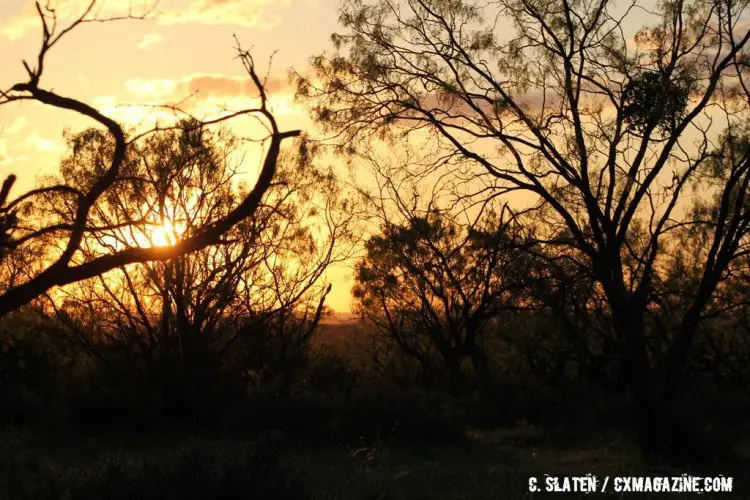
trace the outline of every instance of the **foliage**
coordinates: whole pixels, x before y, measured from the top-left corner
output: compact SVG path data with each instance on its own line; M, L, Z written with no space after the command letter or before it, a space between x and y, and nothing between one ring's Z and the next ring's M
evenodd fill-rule
M448 215L433 211L422 217L413 214L401 224L386 224L380 233L373 236L366 242L366 257L358 263L354 293L360 317L368 321L374 328L421 364L425 380L428 384L435 368L435 356L439 357L454 384L458 383L460 358L467 356L476 363L482 359L482 338L487 323L505 310L519 305L515 293L519 288L515 278L524 273L524 260L511 223L497 223L495 214L490 213L476 226L462 227ZM476 366L478 382L487 375L482 367Z
M179 418L191 415L214 419L211 408L262 383L287 392L305 359L307 346L325 312L323 303L330 289L321 279L329 266L345 256L352 237L349 203L332 172L315 164L314 151L302 140L298 154L281 154L275 179L266 192L254 217L238 222L218 244L172 260L121 267L103 276L67 287L47 297L48 315L55 317L52 329L57 337L81 349L96 366L95 371L108 388L100 394L94 391L92 402L122 390L131 397L105 404L101 410L119 408L121 416L152 405ZM117 189L97 202L93 221L103 229L87 238L83 246L86 260L122 245L160 246L192 235L224 218L237 199L248 196L231 161L235 140L224 131L198 130L188 121L129 150ZM60 179L49 179L51 183L87 182L87 172L95 172L111 143L101 131L89 130L69 137L70 153L62 162ZM40 217L66 221L75 217L75 209L58 193L51 193ZM117 411L99 412L83 399L79 404L103 418L116 418ZM148 420L147 414L136 419Z
M281 464L279 458L278 441L234 444L226 443L205 443L199 441L185 443L166 450L151 451L144 453L121 452L104 455L85 465L65 465L39 457L23 450L13 457L4 453L2 459L3 465L0 486L4 498L15 500L44 498L107 499L221 499L260 498L271 500L312 498L298 472Z
M611 320L612 343L628 363L628 382L635 397L636 425L645 453L670 454L663 438L676 429L669 423L680 418L670 410L701 323L729 275L746 256L750 224L745 201L750 194L749 158L741 152L750 100L745 70L750 34L746 27L747 4L728 1L661 1L649 22L630 37L626 28L643 3L636 0L623 11L610 0L561 3L549 0L503 0L483 5L468 1L344 0L340 10L341 33L334 35L336 51L312 58L312 75L296 74L299 99L307 103L316 122L339 139L338 151L353 158L383 142L389 147L409 142L420 154L411 159L402 178L456 178L457 198L473 200L475 206L523 193L522 222L535 228L536 250L553 259L571 259L588 282L599 287L591 297L601 297ZM685 227L704 233L707 243L696 262L696 280L681 295L681 307L671 309L660 303L673 259L668 242ZM695 219L683 204L684 194L690 184L701 186L696 195L709 210ZM712 179L702 173L719 164L730 174ZM659 325L657 310L675 315Z
M96 123L99 129L91 129L72 141L73 157L86 152L81 141L96 144L86 168L69 183L54 183L28 190L11 200L8 195L16 177L7 176L0 191L0 257L17 265L25 256L32 255L32 265L20 272L0 272L0 317L31 302L56 287L78 282L130 264L165 260L182 256L218 243L226 232L254 215L274 176L283 140L301 135L299 130L281 131L267 104L268 99L264 85L256 72L253 57L238 46L237 53L257 93L258 106L235 112L221 111L213 117L202 120L193 118L171 126L157 125L139 134L128 134L118 122L85 102L45 89L41 82L50 49L85 24L129 19L145 19L154 5L144 5L140 14L130 8L125 16L102 17L96 0L92 0L82 13L66 23L59 22L56 7L50 3L35 5L42 36L34 68L23 60L26 77L0 90L0 106L29 101L86 118ZM101 219L100 203L103 199L114 205L132 194L140 207L144 200L137 197L143 194L138 187L126 196L121 187L133 184L127 173L135 168L130 151L152 138L175 128L182 128L181 140L161 142L175 148L169 149L188 164L194 160L185 156L200 145L205 128L248 114L253 115L267 127L268 135L260 141L267 143L257 181L250 190L220 217L196 229L192 233L159 248L144 248L136 241L107 241L95 256L87 244L102 231L146 224L152 221L131 219L126 213L124 220L116 220L112 225L98 226L93 219ZM61 201L62 206L46 211L38 205L51 196ZM178 116L192 116L177 106L166 106ZM75 165L63 164L62 173L75 171Z
M663 71L649 71L637 76L628 82L623 91L622 98L624 104L623 109L623 118L636 129L642 132L647 128L663 128L666 132L673 131L684 117L688 104L690 89L689 85L671 78L668 72Z

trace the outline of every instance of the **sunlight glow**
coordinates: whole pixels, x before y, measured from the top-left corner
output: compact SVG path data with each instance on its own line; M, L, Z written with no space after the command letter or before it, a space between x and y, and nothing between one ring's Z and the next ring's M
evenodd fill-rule
M156 226L147 237L148 241L148 246L153 246L157 247L162 246L173 246L180 238L185 229L183 224L174 224L167 219L160 225L156 225Z

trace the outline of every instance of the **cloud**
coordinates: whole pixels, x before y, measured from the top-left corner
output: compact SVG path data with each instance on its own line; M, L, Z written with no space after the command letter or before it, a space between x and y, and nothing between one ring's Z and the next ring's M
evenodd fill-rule
M18 134L25 129L28 124L28 120L25 116L16 117L11 124L5 127L0 127L0 166L6 167L15 162L29 158L26 155L12 156L9 151L9 143L6 137L18 135ZM13 144L17 144L16 140Z
M247 78L242 78L228 77L220 75L194 75L180 83L180 88L190 94L196 94L225 97L231 96L256 94L255 89L251 81Z
M31 32L41 32L41 25L34 0L25 0L24 6L18 15L0 25L0 32L12 41L20 38ZM142 2L133 2L129 0L107 0L98 2L88 17L106 18L130 14L137 15L147 10L154 5L156 0L148 0L148 3ZM62 28L60 23L67 23L81 16L90 3L90 0L52 0L48 5L54 9L58 24L58 30Z
M50 139L44 138L35 133L32 133L23 141L22 146L26 148L35 149L44 152L61 152L65 150L64 146L58 142Z
M177 105L184 111L199 117L214 117L224 113L228 110L237 110L257 107L259 97L256 89L248 77L201 73L188 75L175 79L151 79L133 78L126 81L125 88L132 98L107 96L101 96L93 99L93 105L103 113L121 122L139 129L152 125L157 121L167 123L180 116L166 106ZM269 106L276 115L304 115L304 110L294 102L292 89L286 77L281 74L269 75L266 84Z
M150 50L152 46L153 46L165 40L160 34L150 33L145 35L137 44L136 47L140 50L146 51Z
M174 97L175 91L177 84L174 80L166 79L147 79L133 78L125 81L125 86L128 92L143 101L155 99L159 99L169 97Z
M104 114L128 126L139 128L143 126L151 125L158 120L169 122L173 120L174 115L166 110L134 104L130 105L119 104L117 99L111 96L100 96L93 99L92 103L94 107Z
M195 96L200 99L211 97L257 97L257 90L248 77L236 77L217 74L192 74L176 80L166 79L150 79L146 80L138 78L131 79L126 82L126 89L132 94L141 100L170 98L180 100L191 96ZM272 96L291 92L291 88L285 76L278 75L270 75L266 82L266 92Z
M37 22L36 19L30 16L25 16L21 17L19 16L6 23L3 23L0 27L0 32L11 41L14 41L20 38L37 26Z
M191 94L196 93L203 95L208 95L221 97L238 96L254 96L258 94L255 85L250 81L249 77L229 77L221 75L209 75L194 75L180 82L181 88ZM287 78L277 75L270 75L265 84L266 92L270 94L282 93L290 89Z
M264 28L268 29L278 24L280 20L276 18L269 18L266 11L269 6L281 4L289 5L289 0L162 0L158 2L154 0L137 1L129 0L100 0L92 15L102 18L127 15L129 13L136 15L149 11L158 24L177 24L192 23L208 25L221 25ZM26 0L21 13L0 25L0 32L11 40L16 40L34 31L41 29L40 22L32 0ZM58 23L68 23L81 15L91 0L52 0L51 4L56 12ZM146 35L137 47L142 50L146 50L155 43L159 43L158 35Z
M196 23L210 25L229 25L249 27L259 27L268 28L276 24L279 20L270 20L263 16L265 8L275 3L271 0L172 0L169 4L170 8L166 8L158 17L159 22L166 24L187 23ZM288 0L281 2L288 4Z
M0 166L6 166L10 164L14 161L13 158L9 156L8 152L8 148L7 141L1 138L0 139Z
M167 106L177 105L183 110L200 117L215 116L229 110L237 110L258 106L258 93L248 77L198 73L175 79L154 79L132 78L125 82L125 89L131 98L124 96L102 95L92 99L92 105L102 113L122 123L140 130L157 122L168 123L180 116ZM304 114L304 110L294 103L292 89L286 77L281 74L269 75L266 84L270 107L276 114L297 115Z
M8 142L4 139L0 137L0 166L7 167L11 165L16 162L23 161L27 161L30 156L23 154L15 156L11 156L9 152Z
M8 134L14 135L19 133L25 128L28 123L28 119L24 116L20 116L15 119L11 124L2 131Z

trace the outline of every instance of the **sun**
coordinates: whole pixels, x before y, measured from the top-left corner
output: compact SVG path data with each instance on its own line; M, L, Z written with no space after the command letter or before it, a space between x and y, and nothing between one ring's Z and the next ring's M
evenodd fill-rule
M173 246L179 238L181 231L173 225L171 221L166 220L161 224L156 226L151 232L148 238L151 245L156 247L165 246Z

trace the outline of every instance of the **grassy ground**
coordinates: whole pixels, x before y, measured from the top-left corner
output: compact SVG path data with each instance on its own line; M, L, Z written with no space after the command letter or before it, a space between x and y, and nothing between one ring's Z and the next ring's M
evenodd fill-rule
M356 443L308 446L290 443L280 435L271 433L249 443L229 436L197 437L168 436L152 437L115 436L93 439L54 438L8 429L0 434L0 499L32 499L70 500L94 498L185 499L200 498L354 500L501 499L544 498L528 493L528 479L532 476L543 480L544 475L642 475L649 470L628 438L615 432L580 436L539 430L526 425L510 430L468 431L465 440L437 445L409 443L385 437ZM736 488L740 488L750 475L746 466L716 464L703 470L683 471L697 475L722 474L734 476ZM716 495L655 495L651 498L750 498L750 492L736 490L734 494ZM649 498L642 493L606 495L610 498ZM545 495L550 498L579 498L585 495Z
M599 477L618 475L623 476L653 474L641 459L637 449L633 445L623 444L621 435L603 436L596 440L587 439L577 440L540 432L526 428L511 431L505 430L470 432L466 442L432 447L415 447L386 442L351 450L308 450L297 455L302 467L309 472L319 500L348 499L355 500L396 499L513 499L546 497L563 498L581 498L582 494L529 494L528 479L535 476L543 484L544 474L563 476L594 474ZM716 465L705 470L679 471L699 475L721 473L734 476L736 483L749 476L747 467ZM607 495L611 498L651 498L640 494ZM693 495L667 495L671 498L697 498ZM715 498L710 495L700 495L700 499ZM737 491L731 498L739 498L742 493ZM663 493L652 498L665 498Z

